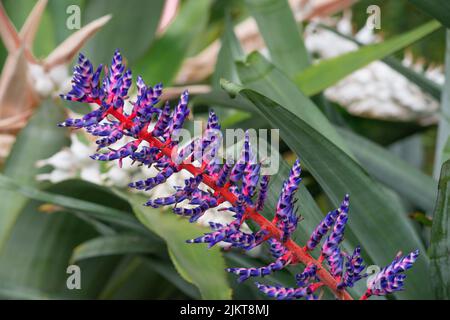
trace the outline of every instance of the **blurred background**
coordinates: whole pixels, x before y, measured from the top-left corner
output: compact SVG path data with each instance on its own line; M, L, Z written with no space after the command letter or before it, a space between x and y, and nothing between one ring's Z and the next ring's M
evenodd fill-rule
M446 76L446 27L450 27L449 5L446 1L402 0L127 0L2 0L0 8L1 63L0 95L0 297L28 299L264 299L251 281L239 285L223 268L234 266L261 266L271 260L266 247L245 253L186 245L184 240L203 234L209 221L226 222L230 215L211 209L195 226L157 209L144 209L141 204L147 195L130 193L126 188L129 182L148 176L149 170L126 163L122 169L116 164L100 164L88 158L96 149L94 141L81 132L59 128L55 125L69 115L86 113L93 107L60 100L59 96L71 89L71 70L80 51L94 63L108 65L116 48L120 49L135 77L140 74L149 84L164 83L163 99L175 104L183 89L190 90L192 119L205 121L211 107L219 114L223 128L280 128L281 171L271 179L269 202L264 214L272 216L281 184L297 155L305 159L305 171L299 197L299 212L304 217L295 239L301 243L319 220L348 192L352 198L350 224L345 244L351 248L361 243L367 263L382 266L391 260L399 250L421 249L421 259L409 273L405 291L394 295L390 299L449 298L447 254L441 254L449 242L445 232L432 234L431 229L445 224L447 167L440 168L450 156L448 113L450 106ZM242 94L232 97L220 85L222 78L257 92L280 105L283 112L262 111L259 103ZM266 279L289 286L297 269L292 267ZM81 271L81 288L68 288L71 272L68 265L78 265ZM179 180L175 178L151 192L151 196L165 196ZM364 291L364 283L350 291L356 297ZM321 296L332 298L325 288ZM442 174L437 205L438 181Z

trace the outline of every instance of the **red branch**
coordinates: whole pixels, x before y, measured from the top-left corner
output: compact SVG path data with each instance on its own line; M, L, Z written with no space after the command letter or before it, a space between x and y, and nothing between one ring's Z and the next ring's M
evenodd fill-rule
M316 260L309 254L306 248L300 246L291 239L289 239L283 244L291 253L293 257L293 263L301 263L305 265L314 264L317 266L317 275L322 283L326 286L330 288L338 299L345 300L353 300L350 294L344 289L338 289L339 279L334 278L322 265L322 260ZM227 201L233 205L237 204L237 198L229 189L229 183L222 187L217 186L214 179L204 173L202 168L196 167L191 164L181 163L177 168L186 170L195 176L202 175L202 182L213 190ZM247 206L244 217L257 223L261 229L268 232L268 237L273 237L280 241L282 237L282 231L276 227L276 225L257 212L253 206ZM147 131L147 126L138 135L140 141L146 140L152 146L159 148L163 154L170 159L174 148L167 146L167 143L162 142ZM111 108L105 113L113 116L122 123L124 129L129 129L132 125L132 120L135 115L126 116L120 111Z

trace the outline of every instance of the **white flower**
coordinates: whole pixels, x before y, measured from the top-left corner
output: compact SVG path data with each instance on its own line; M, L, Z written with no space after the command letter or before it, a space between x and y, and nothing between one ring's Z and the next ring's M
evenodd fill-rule
M52 96L56 96L62 93L66 93L70 90L71 86L71 77L68 72L67 66L62 64L56 66L52 68L48 71L45 70L43 66L39 64L29 63L29 68L30 74L35 91L41 96L39 97L46 98Z
M345 107L350 113L369 117L406 120L416 120L428 116L438 109L439 103L413 83L381 61L376 61L363 68L359 69L343 79L333 86L325 90L325 97ZM331 31L317 27L315 23L310 23L305 30L305 44L309 51L315 54L321 59L329 59L358 49L358 45L353 42L342 37ZM424 72L422 63L414 63L411 55L406 55L403 64L414 69L419 72L423 72L428 78L441 84L444 80L441 66L429 68ZM356 40L366 45L380 40L369 27L365 26L355 35ZM351 36L351 15L346 13L341 20L334 23L339 32Z

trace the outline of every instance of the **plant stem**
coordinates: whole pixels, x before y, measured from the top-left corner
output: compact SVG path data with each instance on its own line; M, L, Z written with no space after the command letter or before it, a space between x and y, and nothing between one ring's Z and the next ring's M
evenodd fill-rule
M322 262L315 259L308 253L306 249L300 246L291 239L284 242L284 246L289 250L293 257L293 263L301 263L305 265L312 264L317 265L317 275L322 283L332 291L339 300L353 300L350 294L344 289L338 289L339 280L334 277L322 266ZM182 163L178 165L172 164L180 170L184 169L195 176L202 175L202 182L212 189L226 201L235 206L238 199L229 189L229 184L226 184L222 187L217 186L215 180L209 176L200 168L188 163ZM276 227L276 225L257 212L253 206L247 206L244 218L255 222L264 230L268 232L268 237L272 237L280 241L282 238L282 231ZM150 145L159 149L166 156L171 159L174 148L156 138L148 130L145 126L138 135L138 142L143 141L147 141ZM124 129L129 129L132 125L132 120L135 115L125 116L122 111L111 108L105 112L115 117L121 123Z

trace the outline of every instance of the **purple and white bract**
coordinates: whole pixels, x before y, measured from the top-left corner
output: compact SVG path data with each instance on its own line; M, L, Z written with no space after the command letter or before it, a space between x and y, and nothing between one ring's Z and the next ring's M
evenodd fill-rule
M160 171L153 177L131 183L130 187L140 190L150 190L181 170L188 170L193 176L185 179L184 185L175 187L172 195L162 198L150 199L144 204L153 208L171 205L175 214L189 217L189 222L195 222L208 210L225 203L229 207L218 209L232 211L234 219L229 224L210 223L211 231L186 243L206 243L210 248L221 241L236 249L248 250L267 242L274 261L265 266L248 268L231 267L226 270L239 276L239 281L244 281L251 277L261 277L300 263L306 266L296 277L297 288L293 288L257 283L258 289L270 297L281 299L317 299L316 291L323 286L329 288L337 296L352 300L345 288L354 286L355 282L367 276L359 246L350 255L341 248L346 224L349 218L349 195L345 196L339 208L328 213L313 231L305 247L301 247L292 240L300 217L295 206L295 195L301 181L301 162L296 160L282 187L276 206L275 215L272 221L267 220L260 212L264 207L269 188L269 177L261 174L261 167L252 151L249 133L245 134L243 150L236 163L228 160L223 164L218 155L221 138L219 121L215 113L210 111L205 132L199 137L181 148L173 138L183 126L189 114L189 95L187 91L183 92L176 107L172 110L168 102L158 108L162 90L162 83L151 87L139 76L136 81L137 97L131 102L132 110L127 113L123 108L132 84L132 73L123 63L121 55L117 49L109 68L98 67L94 68L89 60L81 54L74 70L72 91L62 97L67 100L97 104L98 108L79 119L68 119L59 125L78 129L83 128L92 135L97 137L98 153L91 156L94 160L105 161L131 159L133 163L155 168ZM418 257L418 250L402 258L399 254L394 260L372 279L364 298L374 295L382 295L403 289L404 271L410 269ZM249 233L243 232L240 227L245 220L254 221L261 229ZM324 238L319 259L314 259L311 254L320 244ZM126 136L130 141L115 149L110 148L113 144L120 143ZM183 207L182 201L188 203L190 208ZM199 167L193 165L192 160L199 162ZM208 186L211 190L206 191L202 185Z
M417 250L401 258L401 252L399 252L395 258L392 263L383 268L377 275L372 278L368 285L368 295L384 295L403 290L404 281L406 276L403 272L411 268L413 264L417 259L419 255L419 251Z

